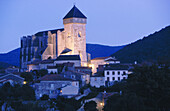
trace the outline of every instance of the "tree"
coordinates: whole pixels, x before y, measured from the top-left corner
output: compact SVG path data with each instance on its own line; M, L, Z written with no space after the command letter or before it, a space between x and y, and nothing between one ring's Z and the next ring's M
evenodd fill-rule
M86 103L85 102L84 109L86 111L97 111L96 106L97 108L97 103L95 101L91 101Z
M74 98L70 98L69 100L69 98L65 98L61 96L60 96L58 97L57 98L57 102L56 106L57 106L59 110L63 111L67 111L69 108L69 111L74 111L78 110L81 106L81 101L75 100Z
M123 95L114 95L108 99L107 103L104 107L104 110L107 111L114 109L117 111L128 111L151 110L157 111L162 110L170 110L170 106L167 104L170 104L170 81L169 83L170 77L170 69L167 67L162 67L155 65L151 66L136 66L133 71L133 74L130 74L126 82L123 83L123 88L120 84L119 86L123 93L121 94Z
M25 81L29 82L28 83L33 81L33 73L29 72L23 72L23 74L22 72L20 76L24 78L25 80Z
M48 70L44 69L42 69L38 71L38 75L41 77L42 77L47 74L48 74Z
M49 99L49 95L43 94L45 95L41 95L43 96L39 99L44 100L48 100Z

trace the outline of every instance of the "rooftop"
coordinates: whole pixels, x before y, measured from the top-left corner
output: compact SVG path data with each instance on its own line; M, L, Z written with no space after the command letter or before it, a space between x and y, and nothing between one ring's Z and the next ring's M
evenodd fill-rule
M59 29L50 30L38 32L34 35L37 36L49 35L48 34L49 31L53 34L58 32L56 31L60 31L58 30L63 31L65 29L63 28Z
M128 70L129 68L129 66L128 65L116 64L108 64L110 65L105 65L105 68L103 69L108 70Z
M62 60L80 60L80 56L78 55L59 55L61 56L57 57L56 61L57 59L57 61Z
M103 60L109 57L98 57L91 60Z
M50 75L46 75L40 78L41 81L75 81L75 80L67 78L64 78L63 76L56 74L48 74Z
M73 7L66 15L63 19L71 18L75 17L76 18L83 18L87 19L87 17L74 5Z

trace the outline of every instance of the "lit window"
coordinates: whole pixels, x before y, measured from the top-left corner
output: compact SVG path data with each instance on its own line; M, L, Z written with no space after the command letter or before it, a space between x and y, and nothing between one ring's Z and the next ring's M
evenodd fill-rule
M69 34L68 32L67 37L70 38L71 36L70 32Z
M51 88L54 88L54 84L51 84Z
M78 32L78 37L81 37L81 32Z

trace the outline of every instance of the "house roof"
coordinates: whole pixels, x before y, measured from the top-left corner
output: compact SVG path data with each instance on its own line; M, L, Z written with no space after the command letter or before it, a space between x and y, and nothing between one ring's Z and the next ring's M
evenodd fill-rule
M47 59L40 62L42 64L54 63L54 59Z
M44 31L38 32L34 35L37 36L42 36L45 35L43 34L48 35L48 31L50 31L52 34L57 33L58 30L63 31L65 29L63 28L59 29L57 29Z
M109 57L98 57L91 60L102 60L103 58L103 60Z
M90 67L75 67L75 69L93 69Z
M108 64L110 65L105 65L105 68L103 69L108 70L128 70L129 68L129 66L128 65L116 64Z
M8 80L19 81L23 81L25 79L21 77L13 74L6 74L2 76L1 75L0 80Z
M74 5L73 7L66 15L63 19L71 18L75 17L76 18L83 18L87 19L87 17Z
M56 61L57 59L57 61L68 60L80 60L80 56L78 55L59 55L61 56L57 57Z
M77 81L69 78L66 78L60 75L56 74L48 74L50 75L46 75L40 78L41 81Z
M40 62L41 64L41 61L33 61L33 62L26 64L29 65L39 65Z
M104 60L106 61L119 61L114 57L109 57Z

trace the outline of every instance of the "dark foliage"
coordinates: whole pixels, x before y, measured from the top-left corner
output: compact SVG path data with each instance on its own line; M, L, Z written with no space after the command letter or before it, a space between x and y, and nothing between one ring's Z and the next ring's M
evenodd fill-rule
M48 100L49 99L49 95L43 94L45 95L41 95L43 96L39 99L44 100Z
M33 89L33 88L28 85L22 85L24 86L18 85L11 86L10 83L5 83L0 89L0 99L1 101L5 101L20 100L35 100L35 93Z
M25 81L29 82L28 83L33 81L33 73L29 72L23 72L23 74L22 72L20 76L24 78L25 80Z
M70 99L59 96L57 99L57 105L56 105L60 111L74 111L78 110L81 106L81 101L75 100L74 98L70 98Z
M145 61L156 62L165 62L170 63L169 54L170 56L170 26L168 26L160 31L150 35L148 37L144 37L143 39L137 41L126 46L122 49L113 54L111 55L113 56L117 56L115 57L122 61L120 62L134 63L134 61L141 62Z
M95 101L91 101L86 103L85 102L84 109L86 111L97 111L96 106L97 108L97 103Z
M17 111L46 111L45 108L43 108L39 106L37 105L39 104L31 103L24 104L20 101L15 102L17 101L13 102L10 104L12 108L16 110Z
M169 107L170 101L170 81L169 83L170 77L170 69L167 67L162 67L154 65L152 66L136 66L133 71L134 73L130 75L126 82L125 82L121 84L117 84L116 88L117 86L123 92L122 95L114 95L110 97L107 101L107 103L104 108L105 111L110 111L114 109L114 110L119 111L151 111L169 111L170 109L170 105Z

